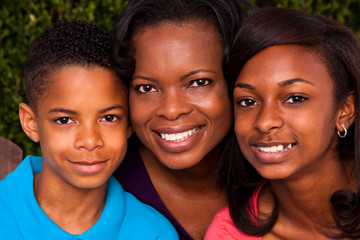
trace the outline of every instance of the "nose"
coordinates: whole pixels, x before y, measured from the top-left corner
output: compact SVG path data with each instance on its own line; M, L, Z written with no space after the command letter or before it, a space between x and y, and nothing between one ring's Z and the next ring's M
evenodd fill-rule
M159 102L159 104L156 110L156 112L157 116L167 118L165 119L171 120L175 120L182 116L183 115L189 114L192 110L192 105L190 101L186 96L187 95L179 90L174 90L163 94Z
M91 124L84 125L79 127L76 140L75 143L75 147L78 149L84 149L88 151L92 151L98 148L101 148L104 144L103 140L99 126L95 123Z
M255 126L256 129L263 133L269 133L273 131L282 127L284 123L279 108L276 103L264 103L262 107L261 107L256 119Z

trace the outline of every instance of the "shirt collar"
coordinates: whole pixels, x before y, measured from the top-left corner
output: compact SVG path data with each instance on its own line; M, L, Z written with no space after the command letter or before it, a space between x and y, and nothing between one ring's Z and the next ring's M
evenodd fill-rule
M12 174L9 174L8 179L9 182L7 190L12 201L10 204L13 210L15 218L25 239L76 239L88 240L93 239L117 239L124 216L125 208L125 195L124 191L118 182L111 176L108 182L106 202L102 213L98 221L88 230L82 234L78 235L73 235L63 230L50 219L40 207L36 200L33 189L33 174L42 170L42 157L27 156L24 160Z

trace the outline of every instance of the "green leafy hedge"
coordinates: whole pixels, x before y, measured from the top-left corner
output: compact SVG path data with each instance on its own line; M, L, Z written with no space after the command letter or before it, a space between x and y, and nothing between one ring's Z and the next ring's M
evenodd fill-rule
M19 123L18 112L18 103L25 101L23 68L23 64L27 53L27 49L34 39L47 27L61 20L71 20L75 19L93 22L110 33L117 18L123 7L126 5L127 1L99 0L95 1L81 0L74 1L66 0L1 0L0 7L0 135L9 139L18 144L24 151L24 155L31 154L40 155L40 150L38 144L34 144L23 132Z
M25 59L28 47L35 38L47 27L61 20L71 20L75 19L93 22L107 31L111 33L114 24L119 14L128 1L122 0L96 0L98 1L81 0L1 0L0 5L0 135L13 141L19 145L24 151L24 155L32 154L37 155L41 155L40 150L38 145L33 143L22 131L19 123L18 114L18 103L25 101L25 96L23 86L23 63ZM250 0L259 7L278 6L282 6L301 9L311 13L320 13L340 21L352 27L355 31L359 31L360 21L360 1L354 0L344 0L340 1L328 0Z

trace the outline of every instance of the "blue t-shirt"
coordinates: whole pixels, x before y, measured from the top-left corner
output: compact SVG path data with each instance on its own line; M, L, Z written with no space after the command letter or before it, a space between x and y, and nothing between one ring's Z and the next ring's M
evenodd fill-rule
M27 156L14 172L10 173L6 178L0 181L0 239L13 240L19 240L23 239L30 240L61 240L74 239L91 240L96 239L100 240L123 239L179 239L175 230L168 220L151 207L142 203L129 193L124 191L119 183L112 177L110 177L107 188L107 194L105 206L99 219L90 229L79 235L73 235L65 231L53 222L40 207L35 199L33 187L33 174L41 171L42 165L42 157Z

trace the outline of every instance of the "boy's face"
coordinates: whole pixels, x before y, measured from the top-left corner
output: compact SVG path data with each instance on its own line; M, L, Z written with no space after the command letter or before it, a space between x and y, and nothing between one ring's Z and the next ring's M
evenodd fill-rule
M61 180L76 187L88 189L95 188L104 184L120 164L126 151L127 143L127 137L132 133L128 124L128 104L126 91L121 86L112 72L105 68L97 67L87 69L83 67L72 66L63 68L50 75L52 81L46 94L37 104L37 114L32 113L35 120L28 125L33 127L32 133L26 132L35 141L40 141L44 162L41 174L49 178ZM22 108L20 105L20 119L21 115Z

